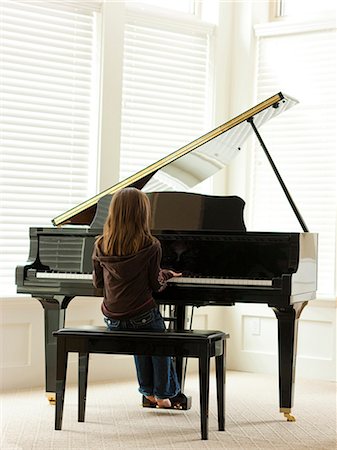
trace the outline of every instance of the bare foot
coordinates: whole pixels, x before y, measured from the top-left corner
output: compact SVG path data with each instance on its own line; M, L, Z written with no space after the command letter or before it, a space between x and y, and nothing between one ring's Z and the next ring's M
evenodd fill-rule
M155 404L157 403L157 399L152 395L148 396L146 396L144 397L150 401L150 402Z
M160 408L169 408L171 407L171 403L170 399L166 398L168 399L158 399L157 397L156 401L157 403L157 407Z

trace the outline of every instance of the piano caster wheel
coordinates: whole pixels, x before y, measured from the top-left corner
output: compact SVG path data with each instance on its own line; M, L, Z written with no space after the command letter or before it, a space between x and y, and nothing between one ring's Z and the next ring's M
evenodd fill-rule
M284 413L284 416L287 420L287 422L295 422L296 420L296 418L292 415L289 413Z
M289 408L280 408L280 412L284 414L284 416L287 420L287 422L295 422L296 420L296 419L291 413L291 409Z
M52 405L56 405L56 394L54 393L48 393L46 394L49 404Z

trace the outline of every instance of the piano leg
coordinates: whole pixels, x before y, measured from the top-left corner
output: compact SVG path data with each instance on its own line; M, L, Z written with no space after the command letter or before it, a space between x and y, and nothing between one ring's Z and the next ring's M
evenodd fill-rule
M278 343L279 365L279 396L280 412L284 414L288 421L296 421L295 417L291 413L291 409L293 405L293 401L295 374L297 344L298 324L298 320L303 309L306 306L307 302L294 304L293 306L285 308L273 308L274 311L278 320Z
M48 399L51 404L55 403L56 381L56 362L57 358L56 351L57 350L56 343L56 339L52 333L57 330L64 327L65 321L66 308L73 297L55 296L52 298L37 298L42 305L44 309L45 335L45 385Z

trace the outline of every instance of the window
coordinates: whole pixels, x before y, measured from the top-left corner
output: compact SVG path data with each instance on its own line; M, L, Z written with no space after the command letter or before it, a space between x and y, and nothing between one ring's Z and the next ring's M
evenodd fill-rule
M296 33L272 34L260 33L258 45L257 80L257 91L259 99L265 98L276 92L281 91L298 99L300 103L289 111L270 122L260 131L290 192L310 231L319 233L318 278L318 296L330 298L335 296L336 226L336 135L335 131L336 117L336 29L328 24L320 30L300 30ZM265 157L261 148L256 148L255 157L252 216L253 229L288 231L302 231Z
M97 50L95 42L97 13L94 6L84 2L42 2L6 1L1 3L1 100L1 153L0 184L1 192L0 255L1 295L11 295L15 293L14 277L15 267L28 260L29 236L29 226L51 226L50 220L58 214L88 198L94 193L95 185L93 163L95 156L92 151L97 149L96 136L96 118L95 91Z
M335 0L279 0L279 9L278 16L293 16L302 17L309 14L315 14L327 11L335 11Z
M210 63L212 27L183 21L180 23L167 20L163 16L151 17L137 13L133 14L129 12L124 35L124 50L121 146L121 180L186 144L207 130L211 122L210 105L212 98Z
M139 4L144 4L171 10L181 12L188 13L190 14L194 12L194 6L195 1L193 0L142 0Z

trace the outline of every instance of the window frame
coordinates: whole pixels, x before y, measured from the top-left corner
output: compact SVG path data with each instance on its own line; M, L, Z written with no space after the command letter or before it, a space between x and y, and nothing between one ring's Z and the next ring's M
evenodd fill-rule
M314 20L310 15L303 18L295 18L284 17L283 20L276 21L272 21L254 26L255 37L256 41L261 37L270 37L285 34L305 33L319 31L327 31L332 30L336 31L336 22L334 17L327 12L316 16ZM319 304L325 301L329 303L336 301L337 289L337 251L335 251L335 274L333 282L334 284L334 293L328 296L320 295L317 298ZM254 157L251 157L249 163L250 182L247 191L249 200L249 205L252 205L252 184L254 176ZM337 219L335 225L335 240L337 243ZM251 209L249 207L248 216L251 217ZM336 168L336 189L337 187L337 166ZM250 147L252 148L254 144L250 143ZM337 205L335 205L336 211L337 209Z
M328 15L335 10L334 8L326 7L317 8L317 10L312 10L307 11L305 8L303 0L302 0L303 4L301 8L301 12L299 12L292 14L287 14L286 12L287 8L286 3L295 0L278 0L275 2L271 1L271 7L273 11L274 18L278 19L293 20L298 20L301 18L311 17L309 18L316 20L317 16L324 15ZM316 2L322 4L322 3L316 0L310 0ZM323 5L324 3L325 0L323 0Z
M136 26L153 28L155 30L157 29L175 33L185 33L193 35L196 34L203 34L210 41L209 46L209 56L207 64L207 75L209 82L207 93L205 115L205 120L204 127L197 136L192 137L185 142L184 141L179 144L181 146L202 134L212 127L213 123L213 116L214 88L213 83L214 75L213 71L214 65L212 59L214 54L213 49L214 33L215 25L200 20L191 15L179 15L174 21L171 17L176 17L176 12L167 12L158 8L150 9L131 4L126 8L125 19L125 26ZM123 133L123 117L121 120L121 138L122 138L120 151L123 152L123 139L129 135ZM121 153L120 156L121 164L126 161L127 157ZM157 160L166 155L160 154L160 145L158 145L158 156ZM124 166L120 165L120 170L125 172L127 165ZM171 152L177 149L172 148ZM140 167L136 171L142 169ZM137 101L137 94L135 98Z

